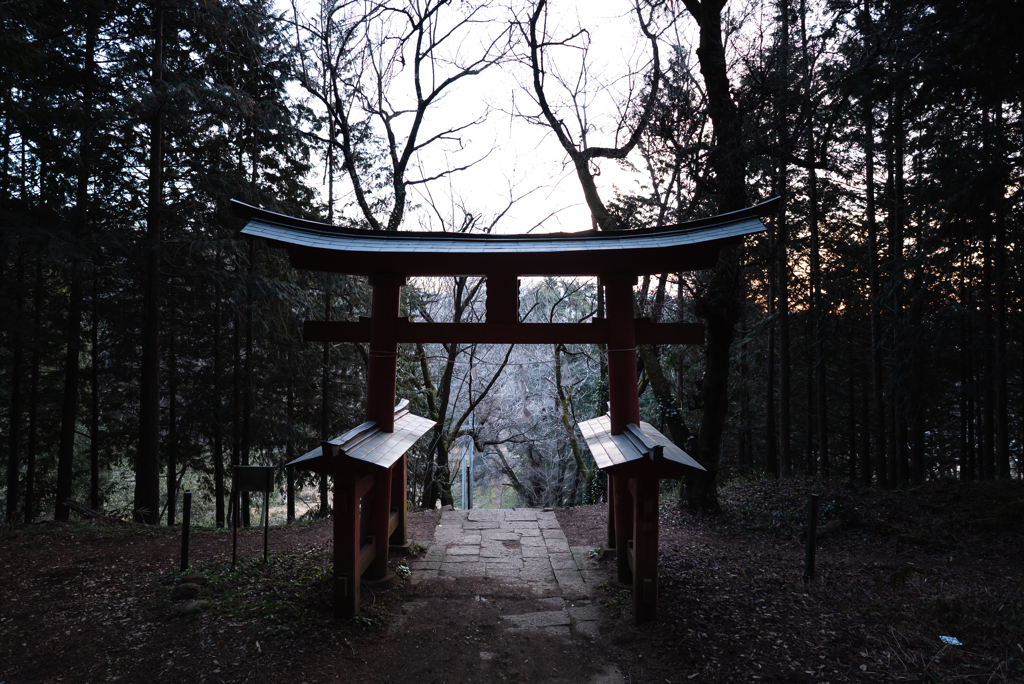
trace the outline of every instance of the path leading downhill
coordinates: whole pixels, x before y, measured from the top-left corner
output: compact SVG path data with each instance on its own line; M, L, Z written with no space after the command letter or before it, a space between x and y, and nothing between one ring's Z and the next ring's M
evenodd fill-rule
M530 509L444 511L430 541L426 553L411 563L414 598L402 606L389 627L389 635L406 648L393 654L395 668L418 681L512 681L516 682L617 684L623 680L618 670L604 660L606 651L600 644L598 607L590 601L595 587L606 580L607 568L589 557L589 547L570 547L553 512Z

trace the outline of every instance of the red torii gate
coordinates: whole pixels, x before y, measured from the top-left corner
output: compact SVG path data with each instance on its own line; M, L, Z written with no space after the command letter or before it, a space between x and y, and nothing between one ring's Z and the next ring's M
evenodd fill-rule
M636 344L702 344L704 332L701 324L661 323L635 318L633 288L641 275L711 268L722 248L738 245L745 236L765 230L758 217L774 214L779 203L776 198L746 210L677 225L631 231L517 235L366 231L346 229L282 215L233 201L235 213L249 221L242 232L286 249L295 268L369 277L372 290L371 316L355 322L305 321L303 338L308 341L369 342L367 385L367 423L294 461L295 465L335 476L335 613L346 617L358 613L359 577L367 570L373 578L386 573L387 547L380 539L405 540L405 452L433 423L421 418L396 432L396 417L404 408L395 409L398 343L433 343L606 344L608 349L609 414L579 425L598 466L609 474L609 546L616 548L618 581L632 584L637 624L657 618L658 480L702 467L650 425L640 422L636 354ZM585 324L519 323L519 278L523 276L597 276L605 292L606 316ZM415 323L400 316L400 290L410 276L468 276L486 277L486 314L484 323ZM360 520L360 498L375 490L368 519ZM372 432L373 449L363 443Z

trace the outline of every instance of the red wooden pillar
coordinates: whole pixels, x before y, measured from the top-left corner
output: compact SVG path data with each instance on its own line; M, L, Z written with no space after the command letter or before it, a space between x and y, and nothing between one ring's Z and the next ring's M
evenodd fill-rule
M357 615L360 597L360 553L361 541L359 517L360 505L357 483L358 477L354 471L340 463L334 474L333 530L334 534L333 565L334 573L334 609L335 617L347 619Z
M399 312L401 287L407 282L404 276L392 273L383 273L370 276L369 281L372 287L371 326L367 380L367 420L376 422L383 432L393 432L397 369L397 336L396 331Z
M639 624L656 620L657 613L658 579L658 493L659 481L657 477L642 474L630 480L634 506L633 525L633 547L634 561L632 581L635 623Z
M608 349L609 414L612 434L622 434L629 423L640 424L633 303L633 287L636 282L636 276L624 274L601 275L601 284L605 289L606 315L609 330ZM634 574L629 565L629 544L633 536L633 521L634 507L627 477L609 474L610 515L614 516L614 535L608 541L615 544L617 563L617 578L619 582L630 584Z
M636 276L624 274L601 275L601 283L604 287L609 334L608 339L608 372L611 434L622 434L629 423L640 424L637 382L636 343L635 336L633 287L636 283Z
M391 508L396 510L398 517L396 529L391 535L388 541L389 545L399 547L406 546L408 542L407 535L407 456L403 454L398 462L391 468Z
M391 503L392 481L392 469L382 469L377 469L373 491L373 499L369 512L369 532L374 538L374 557L367 569L364 577L368 580L381 580L387 577L388 569L388 543Z

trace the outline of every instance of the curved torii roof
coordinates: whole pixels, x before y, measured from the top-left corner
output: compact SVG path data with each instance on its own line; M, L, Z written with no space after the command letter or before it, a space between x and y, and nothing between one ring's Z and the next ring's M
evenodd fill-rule
M292 264L296 268L355 275L389 272L409 276L484 275L502 273L526 276L588 276L616 273L640 275L694 270L713 267L720 248L737 244L745 236L766 229L758 217L775 214L780 199L774 198L748 209L676 225L626 231L589 231L562 233L502 235L431 232L387 232L346 229L275 213L232 200L235 213L249 221L241 233L263 238L287 250Z

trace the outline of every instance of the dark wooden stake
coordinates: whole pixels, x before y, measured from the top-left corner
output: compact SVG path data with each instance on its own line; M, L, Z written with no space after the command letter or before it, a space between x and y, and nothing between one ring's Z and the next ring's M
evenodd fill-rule
M294 486L294 477L295 471L294 467L289 467L286 469L287 477L287 523L295 523L295 509Z
M237 474L233 474L233 484L230 496L229 515L229 519L233 532L232 555L232 568L235 567L237 556L237 534L239 518L239 494L237 488Z
M186 490L183 495L182 528L181 569L180 567L181 572L185 572L188 568L189 564L189 551L190 519L192 496L191 491Z
M812 494L809 499L806 544L806 551L804 581L808 582L813 580L815 576L815 557L816 535L816 519L817 517L819 494Z
M268 550L269 528L269 499L270 493L269 488L264 491L264 563L268 563Z

